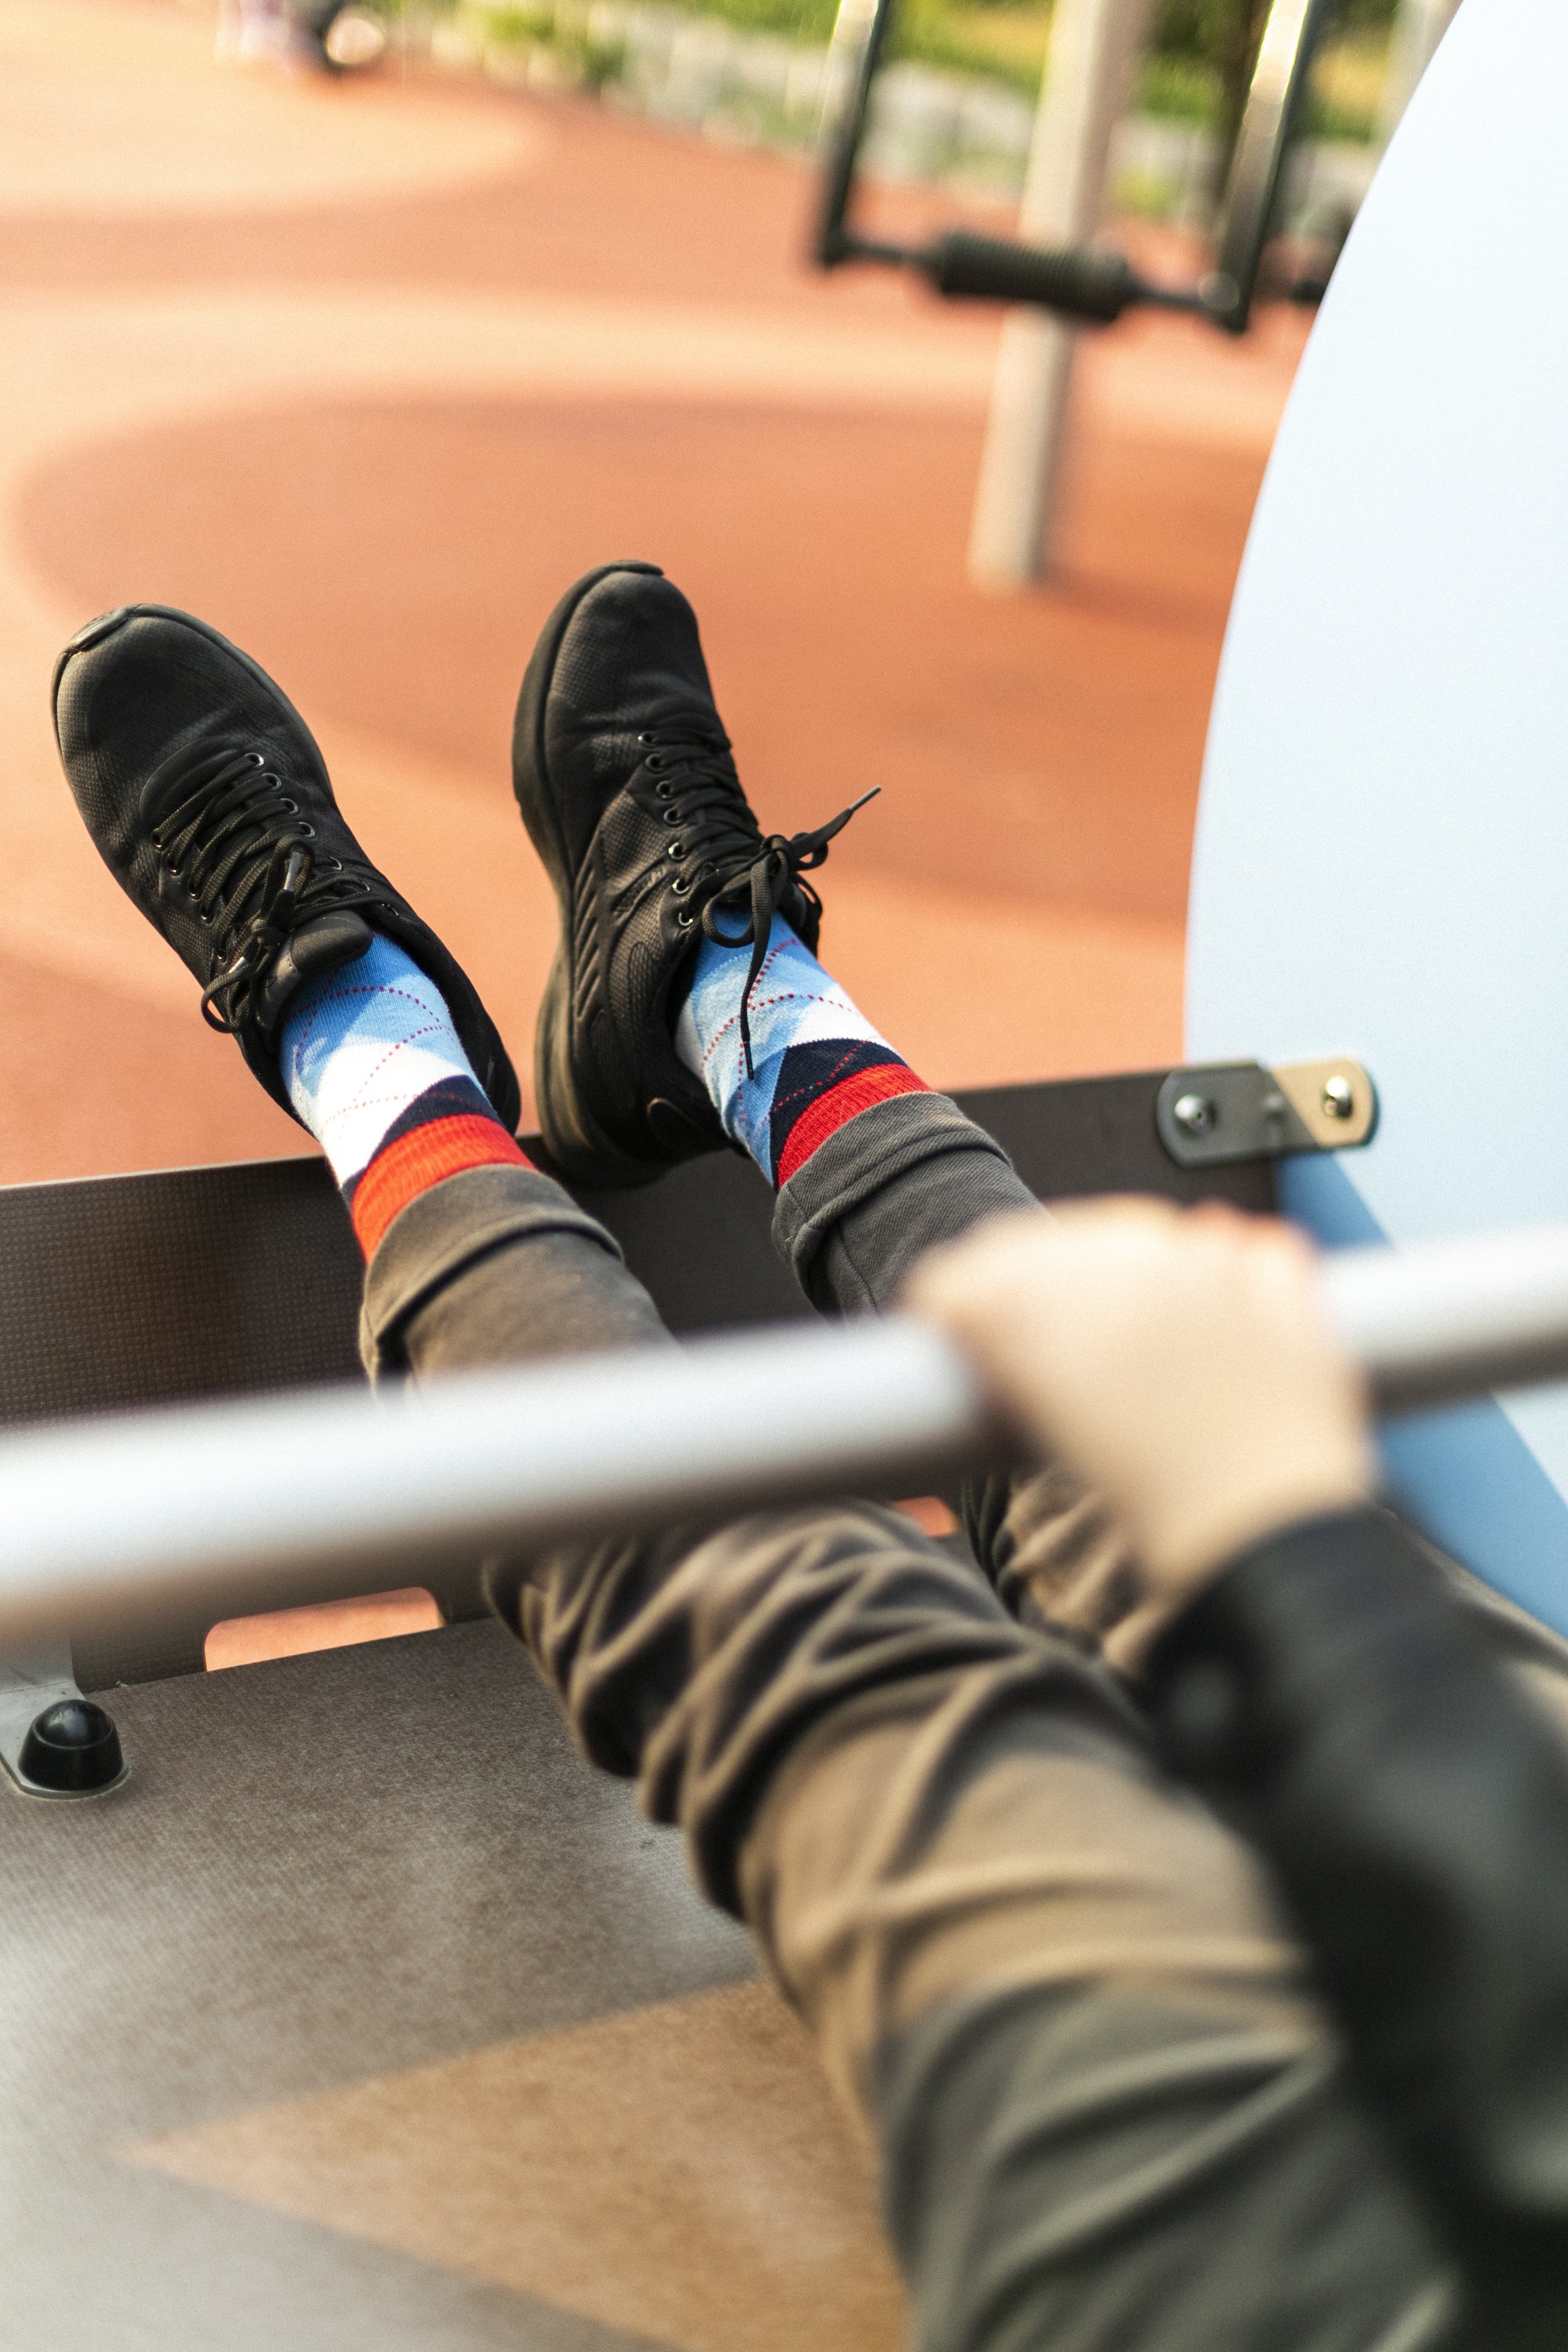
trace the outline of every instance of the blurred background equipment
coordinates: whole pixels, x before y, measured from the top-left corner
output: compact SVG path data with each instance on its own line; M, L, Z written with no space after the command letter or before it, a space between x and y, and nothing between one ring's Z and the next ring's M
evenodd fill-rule
M224 0L219 14L216 53L220 63L311 68L329 74L350 74L366 70L381 63L388 45L388 19L384 10L352 0Z
M1157 28L1206 56L1217 80L1215 163L1216 228L1213 266L1190 290L1144 278L1091 243L1104 213L1110 144L1146 16L1146 0L1057 0L1015 242L954 229L917 248L861 234L849 222L871 96L891 26L892 0L842 0L834 45L853 76L828 146L816 257L827 269L858 260L920 269L942 295L1020 302L1003 331L969 549L970 575L982 586L1011 589L1045 576L1050 570L1057 488L1068 409L1076 321L1110 321L1132 302L1192 309L1234 333L1245 331L1279 213L1289 155L1318 48L1336 9L1331 0L1163 0ZM1457 0L1401 0L1378 120L1386 139L1453 14ZM1272 290L1309 302L1320 297L1354 215L1344 205L1320 210L1305 251L1274 272Z
M388 47L385 19L372 8L354 5L354 0L325 0L325 5L310 5L307 0L300 14L308 42L319 51L321 61L328 70L342 73L362 72L380 63Z
M1065 435L1075 333L1067 318L1035 307L1015 312L1003 328L969 547L969 573L980 585L1007 588L1040 576L1050 567L1050 527ZM1124 100L1132 52L1146 14L1145 0L1058 0L1018 221L1020 237L1033 246L1074 247L1086 244L1099 229L1104 206L1110 138Z
M856 260L920 270L943 297L1008 300L1033 306L1008 320L1002 340L970 546L971 574L984 586L1018 586L1049 569L1055 491L1066 424L1076 324L1112 321L1132 304L1193 311L1236 335L1246 331L1257 294L1293 134L1330 0L1272 0L1253 26L1250 5L1234 21L1235 47L1252 57L1244 103L1231 131L1227 79L1223 134L1229 154L1211 267L1189 287L1142 276L1118 251L1090 242L1102 213L1108 151L1142 11L1142 0L1058 0L1019 223L1024 236L1013 241L952 227L917 247L868 236L852 225L858 159L872 89L891 21L893 0L874 0L860 39L853 90L827 153L816 257L826 269ZM1293 299L1316 300L1322 283L1309 275L1287 282ZM851 22L859 20L864 0L843 0Z
M1235 335L1247 328L1289 148L1328 0L1273 0L1266 17L1220 208L1212 268L1186 286L1144 276L1116 250L1077 240L1047 247L952 227L915 247L866 235L852 223L858 157L871 90L891 20L894 0L873 0L851 100L826 157L816 259L826 269L858 261L917 270L945 298L1024 301L1076 321L1111 322L1134 305L1194 312ZM1042 215L1093 220L1100 213L1107 144L1137 20L1135 0L1059 0L1052 57L1026 199ZM1321 289L1300 289L1303 299Z

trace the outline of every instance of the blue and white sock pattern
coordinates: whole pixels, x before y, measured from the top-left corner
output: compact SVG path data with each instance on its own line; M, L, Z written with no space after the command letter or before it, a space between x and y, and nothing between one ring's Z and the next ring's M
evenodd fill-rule
M494 1121L494 1114L475 1076L441 993L424 971L395 944L378 934L363 957L302 987L287 1008L279 1036L279 1060L286 1090L298 1115L321 1145L339 1185L347 1190L368 1164L417 1106L420 1118L471 1115Z
M739 1021L752 952L750 943L728 949L703 938L688 995L676 1024L675 1041L680 1061L702 1079L729 1136L746 1150L769 1181L782 1183L843 1119L892 1093L921 1089L920 1082L782 918L776 915L748 1010L754 1076L747 1077Z

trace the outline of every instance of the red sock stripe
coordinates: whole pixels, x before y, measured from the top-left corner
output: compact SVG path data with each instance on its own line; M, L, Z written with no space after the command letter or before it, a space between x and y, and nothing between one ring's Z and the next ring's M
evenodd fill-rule
M476 1113L437 1118L404 1134L373 1159L360 1177L352 1195L351 1218L363 1252L368 1261L396 1214L418 1195L452 1176L470 1169L494 1164L531 1165L517 1143L499 1122Z
M809 1102L790 1130L780 1153L774 1174L775 1186L781 1189L826 1139L849 1120L877 1104L907 1094L930 1091L924 1081L904 1064L893 1062L852 1074Z

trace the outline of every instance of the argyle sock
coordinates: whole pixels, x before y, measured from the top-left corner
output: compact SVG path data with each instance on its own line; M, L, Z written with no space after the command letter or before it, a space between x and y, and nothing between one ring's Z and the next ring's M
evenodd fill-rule
M702 1078L728 1134L745 1149L770 1181L781 1189L829 1136L859 1113L895 1096L928 1090L780 917L773 918L767 952L748 1003L752 1066L748 1072L741 1032L741 1011L752 951L749 944L729 949L704 938L675 1031L676 1049L683 1064Z
M279 1035L279 1062L289 1099L328 1158L367 1260L395 1217L418 1194L466 1169L499 1163L530 1165L480 1088L438 988L400 948L379 935L361 958L300 988L287 1008Z

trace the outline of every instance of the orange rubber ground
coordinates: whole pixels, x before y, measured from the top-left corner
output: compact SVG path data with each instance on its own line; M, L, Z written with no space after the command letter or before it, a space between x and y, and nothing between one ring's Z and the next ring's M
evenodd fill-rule
M1201 746L1227 599L1261 470L1302 337L1300 320L1276 316L1243 348L1177 320L1129 322L1084 350L1058 580L1042 593L998 601L966 585L963 553L995 329L881 278L816 278L797 260L808 184L800 166L650 127L592 106L405 71L337 88L215 68L210 13L170 0L9 0L0 18L0 1179L15 1180L300 1150L306 1141L196 1018L195 986L117 895L82 836L51 751L46 690L58 644L92 612L131 597L187 604L238 638L281 679L319 730L353 823L476 974L524 1072L552 912L515 822L505 766L510 703L531 638L558 592L584 565L622 553L661 561L698 604L722 706L765 823L815 824L873 782L884 792L836 847L825 877L826 956L895 1042L938 1085L1157 1062L1179 1052L1180 935Z

